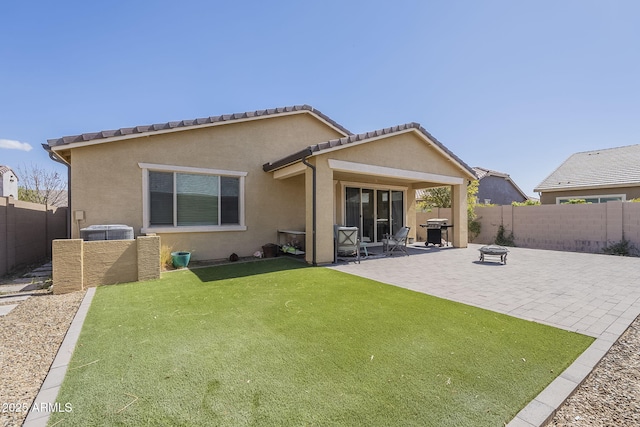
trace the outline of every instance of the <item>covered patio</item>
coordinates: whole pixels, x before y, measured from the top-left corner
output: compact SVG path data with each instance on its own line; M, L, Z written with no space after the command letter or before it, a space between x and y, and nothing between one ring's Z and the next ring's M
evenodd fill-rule
M470 181L476 179L473 170L417 124L413 123L368 133L350 136L315 145L262 167L277 180L287 180L304 174L305 194L305 225L306 239L305 260L313 265L333 263L334 254L334 224L358 227L361 241L372 247L380 246L386 234L395 234L402 226L411 227L409 237L415 239L417 226L415 212L416 190L449 185L452 190L452 232L450 236L454 247L467 247L466 187Z

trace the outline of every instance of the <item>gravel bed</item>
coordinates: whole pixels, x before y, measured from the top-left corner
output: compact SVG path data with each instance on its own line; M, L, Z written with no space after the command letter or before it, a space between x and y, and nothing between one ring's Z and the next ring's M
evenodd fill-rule
M37 294L22 302L6 316L0 317L0 427L20 426L26 417L27 413L18 409L30 408L44 380L85 293L84 291L60 295L45 293Z
M640 426L640 316L632 324L613 346L584 382L556 413L549 426Z

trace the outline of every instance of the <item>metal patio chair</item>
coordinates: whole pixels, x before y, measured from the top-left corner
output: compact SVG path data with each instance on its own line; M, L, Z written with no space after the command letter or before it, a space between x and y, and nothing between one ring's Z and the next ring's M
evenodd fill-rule
M335 225L334 227L335 247L334 262L338 262L338 257L355 257L357 262L360 263L360 241L358 235L359 227L348 227Z
M386 237L382 241L384 246L386 255L392 255L394 251L398 249L408 256L408 253L406 248L408 239L408 234L410 230L410 227L402 227L396 234L392 236L388 234L384 236Z

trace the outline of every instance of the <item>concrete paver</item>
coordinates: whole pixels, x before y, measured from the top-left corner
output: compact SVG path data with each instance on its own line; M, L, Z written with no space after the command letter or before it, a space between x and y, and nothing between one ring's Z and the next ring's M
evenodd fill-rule
M15 296L10 295L6 296L0 296L0 305L2 305L8 303L20 302L25 300L29 298L31 296L29 295L19 295Z
M40 289L46 281L51 276L52 270L52 264L49 262L37 268L37 276L31 276L32 272L28 273L23 277L10 279L4 283L0 282L0 316L6 315L12 310L21 302L29 298L30 294L23 293Z
M330 268L420 292L594 337L596 341L568 368L514 418L508 426L542 426L575 390L640 313L640 258L616 257L607 255L510 248L509 263L505 265L495 262L479 262L478 249L482 246L470 244L468 248L438 248L415 244L410 249L411 256L396 256L372 260L363 260L361 264L341 263Z
M18 304L9 304L5 305L0 305L0 316L3 316L9 314L12 310L18 306Z

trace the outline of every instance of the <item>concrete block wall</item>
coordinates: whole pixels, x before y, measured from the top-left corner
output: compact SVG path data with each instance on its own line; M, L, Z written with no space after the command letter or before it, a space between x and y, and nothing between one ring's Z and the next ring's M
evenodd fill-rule
M55 294L62 294L84 289L83 282L83 278L84 274L83 269L83 242L80 238L70 240L54 240L52 245L53 259L52 267L53 281L54 285L53 290Z
M110 240L108 241L91 241L83 242L83 287L93 287L106 284L124 283L136 281L138 276L137 271L138 260L137 253L137 240Z
M481 233L473 243L490 244L494 242L498 228L502 224L507 232L513 231L516 246L529 248L596 253L602 253L602 249L608 245L621 241L623 237L633 243L636 247L640 249L640 203L611 202L604 204L550 205L528 206L500 206L476 208L477 219L481 224Z
M51 243L53 239L66 237L67 233L66 208L58 208L21 201L8 197L0 197L0 277L21 266L37 262L51 256Z
M635 243L636 248L640 250L640 203L624 203L622 213L623 231L625 238L630 241Z
M155 279L160 277L160 238L156 236L140 236L135 240L85 241L78 239L54 240L53 245L53 293L58 294L72 292L95 286Z
M494 240L499 227L502 223L502 211L501 207L476 207L475 211L476 215L476 221L481 222L481 229L480 234L472 241L475 243L488 244Z

